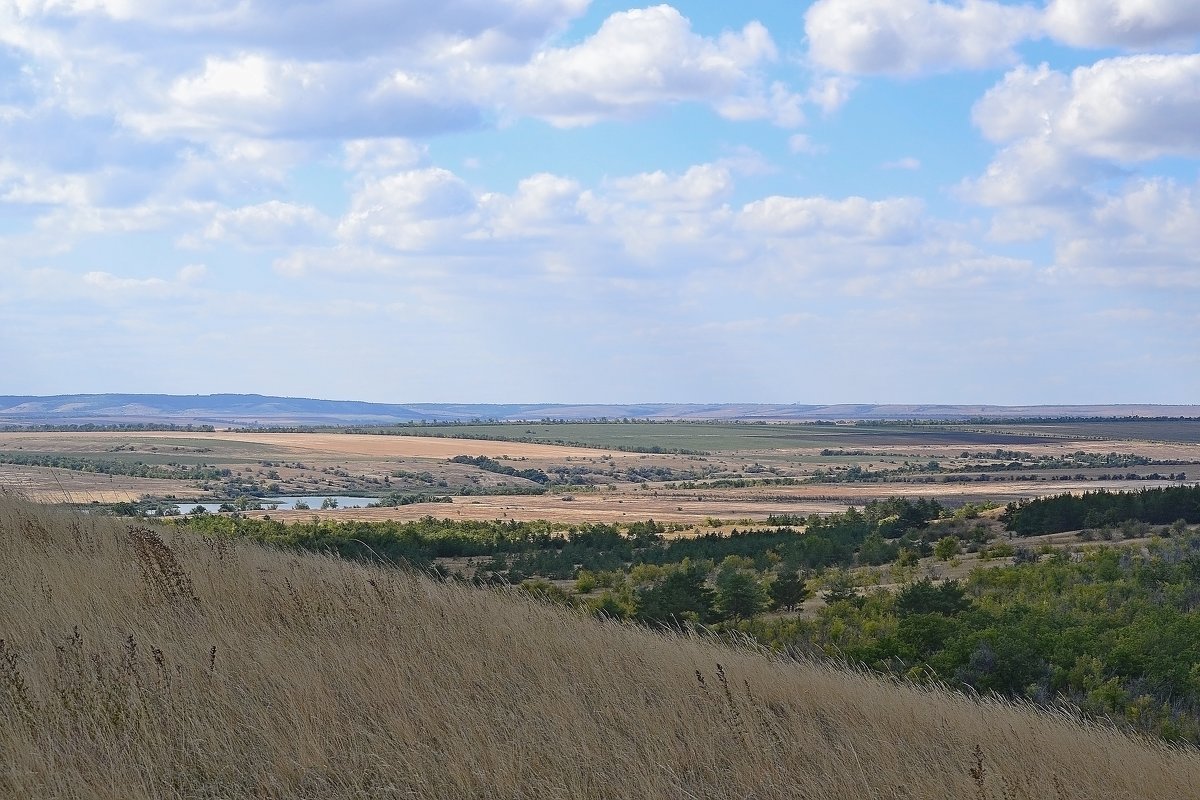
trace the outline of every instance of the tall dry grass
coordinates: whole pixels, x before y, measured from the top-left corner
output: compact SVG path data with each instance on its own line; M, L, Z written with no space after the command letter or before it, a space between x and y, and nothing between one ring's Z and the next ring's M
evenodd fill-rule
M1198 796L1200 756L1032 710L899 685L821 666L789 663L691 638L596 622L516 597L439 583L403 572L130 526L115 520L68 515L0 497L0 796L7 798L672 798L1182 798Z

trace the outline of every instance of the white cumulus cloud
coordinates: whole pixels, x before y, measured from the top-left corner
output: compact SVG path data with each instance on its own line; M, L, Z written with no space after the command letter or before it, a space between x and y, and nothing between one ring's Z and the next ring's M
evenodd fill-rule
M874 201L861 197L851 197L838 200L821 197L800 197L772 196L748 204L741 210L739 222L745 229L770 236L789 237L824 236L876 243L900 243L910 241L919 235L922 227L923 204L915 198L899 198Z
M977 102L972 112L972 119L985 137L994 142L1011 141L1018 138L1045 135L1051 131L1056 113L1069 102L1071 91L1069 77L1043 63L1037 69L1022 65L1009 72Z
M1200 289L1200 185L1185 185L1163 178L1136 179L1116 192L1104 196L1085 214L1065 219L1059 229L1056 263L1052 274L1067 279L1086 279L1112 285L1143 285Z
M1090 66L1077 68L1068 76L1043 65L1035 69L1022 66L1010 72L977 103L972 114L975 123L988 139L1005 145L979 179L967 183L968 192L989 205L1076 201L1086 197L1090 183L1116 174L1119 168L1165 156L1200 156L1200 86L1200 55L1134 55L1103 59Z
M174 80L157 106L124 112L121 119L138 131L148 136L189 135L202 138L219 133L235 132L250 136L296 138L393 136L435 133L469 127L479 121L479 109L465 98L449 95L441 82L426 75L381 74L371 63L307 62L277 59L256 53L244 53L231 58L209 57L201 68Z
M336 229L338 236L349 242L374 242L399 250L435 249L450 244L474 225L478 201L474 193L459 177L444 169L429 167L368 180L353 196L350 207Z
M727 32L713 39L694 33L690 21L672 6L662 5L612 14L593 35L575 46L543 49L529 63L518 68L485 70L479 77L483 84L504 98L507 108L542 118L562 127L585 125L607 118L633 116L659 105L690 101L709 103L727 117L735 119L772 119L786 126L802 121L801 100L781 84L765 86L756 71L759 65L775 60L779 54L769 33L761 23L751 22L739 32Z
M268 0L19 0L19 19L38 22L76 36L114 35L118 31L139 39L142 46L194 50L219 44L314 60L358 58L427 44L431 39L488 43L495 52L512 54L532 47L587 9L588 0L441 0L435 4L417 0L345 0L335 3L319 0L304 0L282 4Z
M520 181L513 195L494 193L481 198L487 220L484 224L490 235L497 238L551 238L565 233L572 227L586 221L580 203L583 190L578 182L572 179L547 173L538 173Z
M957 69L991 67L1016 61L1014 46L1040 31L1039 11L1031 7L979 0L940 3L935 0L818 0L806 11L805 26L812 60L821 67L849 74L913 75Z
M1200 35L1200 4L1192 0L1052 0L1046 11L1045 23L1047 31L1060 41L1077 47L1112 47L1139 48L1164 44L1188 46Z
M662 171L615 179L610 183L616 195L634 202L652 205L658 208L706 208L728 195L733 187L732 173L728 167L715 164L694 165L680 175L669 175Z
M1200 155L1200 54L1184 55L1142 55L1105 59L1091 66L1076 69L1071 76L1071 99L1054 114L1060 135L1066 142L1092 155L1124 161L1142 161L1165 155Z
M963 186L966 195L986 206L1069 205L1087 198L1089 184L1114 172L1098 161L1069 148L1063 147L1048 137L1033 137L1019 140L1002 149L990 162L982 175L975 179L964 181Z
M1138 176L1136 171L1158 158L1200 156L1200 54L1140 54L1107 58L1065 74L1045 66L1013 69L977 103L972 118L986 138L1003 145L981 176L964 184L965 193L977 202L1002 209L992 220L992 234L996 239L1018 241L1048 238L1055 250L1049 276L1061 281L1119 286L1196 288L1200 281L1200 199L1196 187L1163 177Z

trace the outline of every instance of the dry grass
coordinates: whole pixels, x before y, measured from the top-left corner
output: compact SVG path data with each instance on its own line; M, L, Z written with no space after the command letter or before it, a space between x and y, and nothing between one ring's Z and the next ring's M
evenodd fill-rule
M1178 798L1194 796L1200 781L1200 756L1028 709L908 687L819 666L784 662L694 638L678 638L616 624L601 624L517 597L442 584L406 573L130 526L109 519L66 516L6 497L0 502L0 797L31 798L645 798Z

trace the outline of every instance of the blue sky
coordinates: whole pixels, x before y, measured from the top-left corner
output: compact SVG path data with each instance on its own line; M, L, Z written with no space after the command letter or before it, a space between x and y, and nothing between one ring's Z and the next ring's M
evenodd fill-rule
M1200 3L1177 0L695 2L648 6L583 0L342 0L0 0L0 393L245 392L402 402L638 402L642 401L1043 403L1198 402L1200 388Z

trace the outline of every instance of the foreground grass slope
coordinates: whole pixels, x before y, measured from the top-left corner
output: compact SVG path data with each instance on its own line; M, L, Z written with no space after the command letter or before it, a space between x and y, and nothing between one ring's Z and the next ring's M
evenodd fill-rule
M111 519L69 516L0 496L0 796L104 798L775 798L1179 798L1192 796L1200 782L1200 756L1025 708L893 684L820 666L784 662L703 641L592 621L512 596L442 584L421 577L322 557L274 552L245 543L135 528Z

